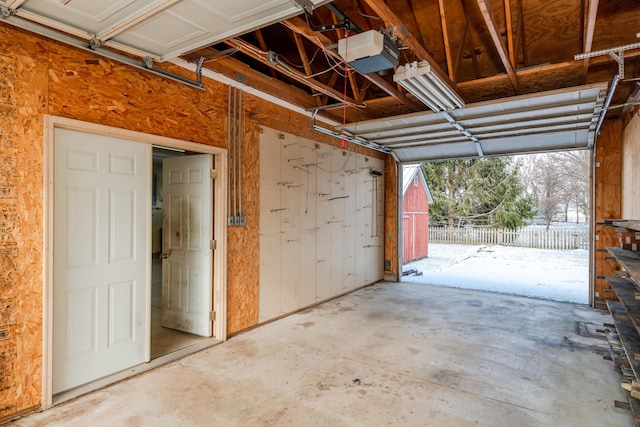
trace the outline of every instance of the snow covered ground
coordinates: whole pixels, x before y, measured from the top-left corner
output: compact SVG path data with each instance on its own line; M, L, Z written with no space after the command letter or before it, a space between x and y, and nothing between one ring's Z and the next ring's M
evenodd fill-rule
M422 272L421 276L412 275L403 277L403 281L461 288L481 290L584 304L588 304L589 300L588 296L589 252L583 249L571 250L552 250L483 245L429 244L429 257L406 264L403 269L414 268Z

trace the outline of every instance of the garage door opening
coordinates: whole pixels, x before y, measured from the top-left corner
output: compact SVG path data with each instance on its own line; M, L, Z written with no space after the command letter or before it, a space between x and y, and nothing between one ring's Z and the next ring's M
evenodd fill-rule
M403 271L402 281L481 290L584 304L588 304L590 299L589 272L591 200L591 150L561 152L485 159L451 161L405 166L403 170Z

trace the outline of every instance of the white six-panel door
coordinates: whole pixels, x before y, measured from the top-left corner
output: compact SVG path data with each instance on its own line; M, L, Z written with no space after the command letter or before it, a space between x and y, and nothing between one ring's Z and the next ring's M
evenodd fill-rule
M210 245L213 233L213 217L211 213L213 201L213 184L209 174L213 164L213 157L208 154L196 155L163 159L163 220L162 303L162 326L208 337L212 336L212 322L209 317L212 310L212 249Z
M58 393L125 369L148 360L148 300L150 253L148 241L150 228L150 171L151 145L106 136L56 128L54 136L54 203L53 248L53 359L52 392Z

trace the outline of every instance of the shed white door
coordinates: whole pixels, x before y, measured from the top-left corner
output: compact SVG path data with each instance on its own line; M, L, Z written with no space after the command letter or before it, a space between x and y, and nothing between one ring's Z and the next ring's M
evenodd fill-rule
M148 239L150 228L150 145L111 137L56 128L54 138L54 182L53 343L53 392L58 393L142 363L148 360L148 305L150 253Z
M162 302L162 326L208 337L212 336L212 322L209 317L212 310L212 252L210 244L213 233L213 187L210 173L213 163L213 157L208 154L163 159L163 221Z

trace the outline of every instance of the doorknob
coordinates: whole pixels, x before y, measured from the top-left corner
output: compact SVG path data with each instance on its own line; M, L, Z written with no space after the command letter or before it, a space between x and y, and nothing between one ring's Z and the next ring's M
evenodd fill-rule
M167 259L169 255L168 253L163 253L161 254L160 254L159 258L162 259Z

